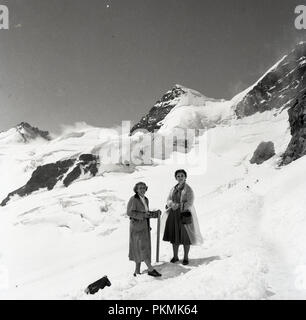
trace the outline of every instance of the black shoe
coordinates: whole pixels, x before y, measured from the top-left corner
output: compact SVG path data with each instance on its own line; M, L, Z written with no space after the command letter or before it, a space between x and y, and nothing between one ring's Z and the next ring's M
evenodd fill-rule
M186 259L184 259L182 264L184 265L188 265L189 263L190 262Z
M172 263L174 263L178 261L180 260L177 258L176 258L173 257L170 261Z
M148 275L155 277L159 277L162 275L154 269L152 271L148 271Z

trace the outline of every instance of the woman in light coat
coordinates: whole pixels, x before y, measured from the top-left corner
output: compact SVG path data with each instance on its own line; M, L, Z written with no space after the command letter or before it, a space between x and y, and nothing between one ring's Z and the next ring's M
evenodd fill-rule
M151 255L150 218L157 218L158 214L160 214L160 211L149 211L149 201L145 194L148 188L145 183L140 182L135 185L134 189L135 195L131 197L128 203L127 208L127 214L130 218L130 227L129 250L129 259L136 263L134 275L141 274L140 270L141 266L141 262L144 261L148 268L148 275L155 277L161 276L161 274L154 269L151 264Z
M175 172L175 177L178 182L171 190L167 200L167 210L162 218L162 223L164 231L163 240L171 242L173 247L173 257L171 260L172 263L179 261L178 254L179 246L184 245L184 253L183 264L188 266L189 260L188 254L189 256L190 245L198 245L203 243L203 240L198 223L196 212L193 205L194 201L194 194L192 188L186 183L187 175L186 171L181 169ZM192 216L190 224L183 224L181 213L188 210Z

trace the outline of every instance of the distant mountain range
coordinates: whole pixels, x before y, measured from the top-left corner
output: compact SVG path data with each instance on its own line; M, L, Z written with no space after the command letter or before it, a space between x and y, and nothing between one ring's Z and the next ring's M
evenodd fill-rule
M217 99L209 98L199 92L180 85L176 85L165 93L154 105L132 128L130 133L131 135L140 130L150 132L158 131L165 134L169 133L175 128L208 129L229 121L233 119L238 119L271 110L275 110L276 114L286 109L291 110L291 120L294 113L292 110L298 106L300 115L305 109L304 96L306 92L306 42L300 42L289 54L285 56L273 66L254 84L228 101L221 99ZM46 141L52 140L48 131L44 131L32 126L25 121L13 128L4 132L0 132L0 143L29 143L38 139ZM295 143L290 144L290 152L285 154L286 160L284 163L288 163L300 156L305 154L304 148L297 146L302 137L295 134ZM300 126L304 127L304 120L299 116ZM289 123L296 129L297 121ZM300 151L295 151L296 147Z
M210 114L219 115L219 121L222 118L221 113L226 108L225 116L223 120L229 117L234 117L241 118L252 115L258 112L262 112L273 109L278 110L289 109L295 102L298 97L306 91L306 42L301 42L287 55L278 62L261 77L256 83L237 95L231 101L219 100L209 98L194 90L189 89L179 85L174 86L171 90L167 91L155 104L146 115L141 118L139 122L135 124L131 130L132 133L139 129L144 129L150 132L160 129L167 121L170 113L179 108L190 106L195 113L200 111L196 109L206 109L211 108ZM184 116L188 116L185 111Z

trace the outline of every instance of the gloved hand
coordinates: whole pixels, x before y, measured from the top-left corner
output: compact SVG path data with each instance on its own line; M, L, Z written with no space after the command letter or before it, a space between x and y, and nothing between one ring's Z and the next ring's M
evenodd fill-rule
M180 206L180 204L178 203L172 203L171 209L172 207L173 210L177 210Z
M158 217L161 213L161 211L159 210L155 210L157 211L152 211L148 212L150 213L150 218L158 218Z

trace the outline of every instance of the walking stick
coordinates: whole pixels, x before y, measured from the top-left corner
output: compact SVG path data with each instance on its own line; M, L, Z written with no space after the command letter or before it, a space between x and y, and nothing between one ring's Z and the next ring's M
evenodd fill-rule
M160 219L161 213L158 213L157 222L157 239L156 254L156 262L159 262L159 255L160 239Z

